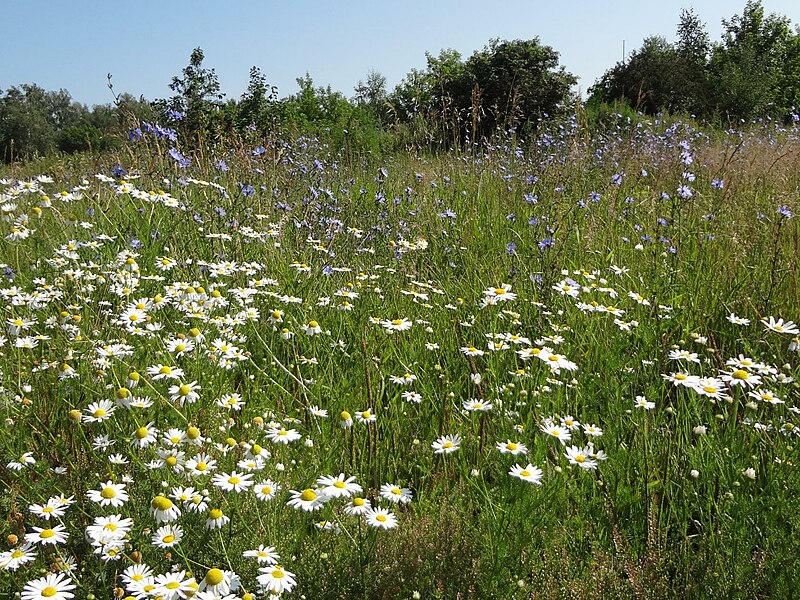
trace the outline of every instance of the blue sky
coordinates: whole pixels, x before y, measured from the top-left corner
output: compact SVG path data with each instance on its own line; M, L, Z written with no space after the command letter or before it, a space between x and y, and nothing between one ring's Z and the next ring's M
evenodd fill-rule
M90 104L111 102L105 75L112 72L116 91L125 91L151 99L169 96L168 82L186 65L193 47L204 49L206 67L215 69L226 95L237 99L246 88L250 66L259 66L282 97L298 91L295 79L309 72L317 85L328 85L350 97L357 82L373 69L383 73L391 89L411 68L425 68L425 51L437 54L442 47L458 50L465 58L492 39L528 39L536 37L560 53L562 66L580 78L579 87L585 92L604 71L622 58L623 41L628 52L638 47L646 36L660 34L672 41L681 9L692 7L705 22L713 41L719 39L722 19L741 12L746 1L714 0L677 1L629 0L512 0L495 2L464 0L386 2L358 0L332 2L248 0L174 0L123 2L104 0L0 0L4 24L0 45L0 89L31 81L47 89L67 89L76 100ZM800 25L800 0L763 0L766 11L782 14Z

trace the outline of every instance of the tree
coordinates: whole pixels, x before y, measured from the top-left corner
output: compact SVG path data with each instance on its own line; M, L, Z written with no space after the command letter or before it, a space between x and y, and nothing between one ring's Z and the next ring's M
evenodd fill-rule
M718 112L729 119L746 119L773 114L785 113L792 107L778 104L781 98L788 96L780 90L781 81L785 85L791 78L786 78L786 73L797 67L797 58L790 23L786 17L773 14L766 16L761 1L748 0L742 14L723 21L723 40L714 47L709 68L714 93L714 103Z
M370 70L367 75L366 82L359 80L355 88L355 103L359 106L367 107L372 113L380 124L386 124L388 117L388 109L387 105L388 95L386 87L386 78L379 72L374 70Z
M274 124L270 122L270 108L274 106L278 98L277 87L268 85L265 77L257 66L252 66L250 72L249 82L247 89L242 95L237 107L236 124L240 130L250 126L254 126L264 132Z
M182 71L182 75L173 77L169 87L176 94L167 100L157 100L153 103L163 114L164 118L179 121L177 128L185 137L188 142L197 143L200 137L210 125L214 113L222 108L224 95L220 90L220 85L214 69L207 69L202 66L204 54L199 46L192 51L189 64Z

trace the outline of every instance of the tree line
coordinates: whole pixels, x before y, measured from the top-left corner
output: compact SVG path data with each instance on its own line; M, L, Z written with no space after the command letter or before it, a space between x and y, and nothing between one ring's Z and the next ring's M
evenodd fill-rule
M425 69L412 69L391 92L384 76L372 70L349 97L328 87L316 86L309 74L297 79L299 91L283 99L256 66L251 69L247 88L238 99L224 97L215 71L204 66L204 52L196 47L183 71L174 77L169 86L172 97L150 101L127 94L115 94L109 77L114 102L90 108L73 100L67 90L47 91L33 83L12 87L0 93L0 156L7 162L55 152L101 151L151 132L177 139L186 147L235 135L245 137L279 133L323 137L334 147L377 152L393 147L451 148L484 141L498 132L512 131L525 140L544 121L570 112L579 101L573 89L577 79L559 63L559 53L535 39L509 41L493 40L466 59L452 49L426 55ZM766 14L760 0L748 0L742 13L723 21L723 39L712 44L704 24L691 9L680 13L675 43L654 35L608 71L591 87L585 107L590 117L611 104L646 113L688 113L701 120L724 123L770 117L788 118L800 104L800 33L785 16Z

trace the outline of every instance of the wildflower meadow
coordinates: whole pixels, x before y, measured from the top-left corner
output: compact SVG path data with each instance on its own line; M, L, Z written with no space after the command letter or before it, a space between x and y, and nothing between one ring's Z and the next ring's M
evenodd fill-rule
M0 507L0 597L32 599L477 598L796 598L800 558L797 470L800 414L800 268L800 129L770 120L723 132L705 130L689 121L619 118L591 131L575 116L543 129L523 148L513 136L436 154L411 149L378 157L342 152L312 137L282 139L253 135L189 148L168 128L142 123L125 145L100 155L77 155L3 167L0 191L3 230L0 242L0 410L3 422Z

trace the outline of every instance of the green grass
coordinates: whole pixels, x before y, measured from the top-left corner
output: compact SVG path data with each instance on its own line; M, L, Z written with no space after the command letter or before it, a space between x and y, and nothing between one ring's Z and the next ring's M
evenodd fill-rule
M0 571L0 593L10 594L68 562L79 598L134 595L119 575L137 561L160 575L177 569L201 582L212 567L232 571L242 580L236 597L259 597L258 564L243 551L272 545L297 582L290 598L539 598L791 597L798 568L797 457L798 353L790 335L767 330L760 319L798 320L798 220L777 210L799 211L796 132L760 129L733 136L706 136L686 126L651 126L589 138L569 130L523 154L499 145L479 154L395 155L378 164L345 162L308 139L254 158L246 149L204 148L182 172L161 146L131 146L123 155L31 165L9 172L2 189L6 227L31 230L25 240L0 240L3 320L31 322L22 333L9 326L0 349L3 419L0 511L9 552L37 527L62 522L70 538L63 544L36 546L36 560ZM282 488L271 501L258 501L253 491L225 492L206 475L194 478L164 462L172 446L161 438L143 449L131 443L142 426L165 431L198 429L204 441L176 446L178 465L206 451L228 475L256 443L271 454L252 481L272 480ZM354 477L372 504L392 510L398 527L382 531L345 512L346 499L332 499L316 512L288 508L291 490L314 488L318 477L341 473ZM231 519L222 529L206 529L208 514L181 508L182 541L171 548L157 548L150 539L159 526L148 510L154 497L188 485ZM717 401L661 377L678 370L706 378L737 370L724 363L741 355L762 364L760 389L770 388L783 404L754 400L741 385L724 384ZM84 535L97 517L113 514L133 520L112 561ZM593 439L577 428L565 446L541 428L566 416L603 431ZM86 496L109 481L126 484L129 500L120 507L100 506ZM575 363L578 370L554 372L535 355L525 360L515 350L545 347ZM590 443L607 454L594 470L568 463L565 449ZM62 494L75 500L60 519L46 521L28 508ZM380 497L380 487L388 483L412 490L412 502L397 506ZM127 307L139 299L158 303L139 314L140 330L120 324ZM483 307L484 291L508 284L516 299ZM430 445L441 436L458 434L462 441L456 452L438 456ZM296 430L302 438L285 445L269 441L270 424ZM541 486L508 475L513 465L542 468ZM486 345L502 332L528 338L529 342L491 351ZM168 387L195 382L199 401L181 404ZM169 383L146 372L161 363L184 369L184 375ZM153 402L149 407L128 409L118 403L122 387ZM137 175L122 194L122 177L101 181L117 161ZM111 417L93 423L88 406L103 400L115 401ZM378 420L341 427L341 412L356 416L369 408ZM194 351L178 358L167 345L180 337L196 341ZM528 455L500 454L495 445L509 440L526 445ZM411 329L390 334L380 321L412 319ZM217 400L235 392L245 404L238 412L218 405ZM677 348L697 353L699 363L670 360ZM102 347L121 343L130 351L101 360ZM27 452L37 461L18 470L4 466ZM488 413L464 410L470 398L494 405ZM53 177L28 194L23 185L42 173ZM16 347L20 337L43 335L34 349ZM219 346L240 348L227 369ZM170 207L154 196L163 189L182 206ZM65 202L58 194L79 186L80 198ZM417 377L408 387L391 381L407 372ZM652 411L635 407L639 395L656 404ZM170 271L158 269L159 256L177 261ZM577 299L556 289L574 280ZM313 319L323 332L309 337L303 330ZM747 326L729 322L731 312L751 320ZM683 183L692 188L691 198L677 196ZM485 353L469 357L460 349L472 346ZM411 390L421 396L418 404L402 397ZM128 381L132 371L141 375L137 388ZM228 172L213 167L224 158Z

